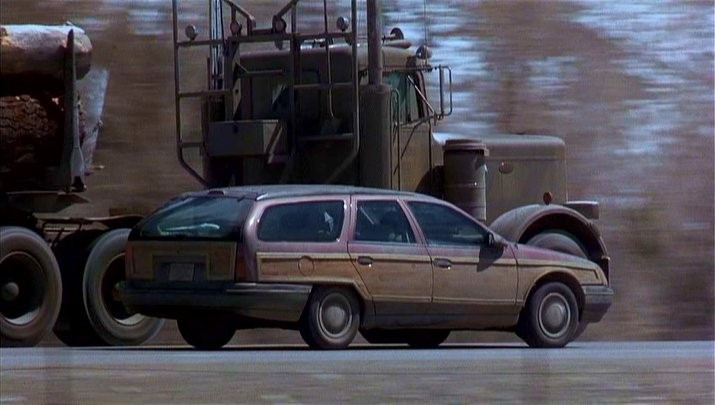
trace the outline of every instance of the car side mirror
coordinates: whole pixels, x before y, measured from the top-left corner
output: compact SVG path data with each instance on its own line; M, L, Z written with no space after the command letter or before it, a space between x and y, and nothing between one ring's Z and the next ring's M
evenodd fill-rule
M496 236L495 234L490 232L487 237L487 246L501 249L505 248L507 244L506 244L505 240L500 237Z

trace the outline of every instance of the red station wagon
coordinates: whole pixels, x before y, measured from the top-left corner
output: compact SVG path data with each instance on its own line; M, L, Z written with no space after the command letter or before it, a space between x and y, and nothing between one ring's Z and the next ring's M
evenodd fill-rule
M126 308L146 315L177 319L180 333L189 344L202 349L217 349L228 343L237 329L272 327L297 329L311 348L332 349L348 347L359 330L369 343L403 343L415 347L436 347L447 338L451 330L512 330L532 347L562 347L577 337L589 323L598 322L612 303L613 292L603 271L595 263L573 256L508 242L456 207L438 199L414 193L343 186L307 186L288 185L224 188L185 194L174 199L137 225L131 232L127 248L126 281L119 291Z

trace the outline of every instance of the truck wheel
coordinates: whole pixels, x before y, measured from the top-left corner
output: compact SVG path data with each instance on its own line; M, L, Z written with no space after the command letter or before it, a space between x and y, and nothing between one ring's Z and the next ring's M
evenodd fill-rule
M82 284L84 304L89 321L95 331L106 344L119 346L126 345L138 345L154 337L165 322L161 319L153 318L129 311L117 297L117 286L125 280L125 268L124 255L126 243L130 229L115 229L104 234L92 244L90 253L86 263Z
M563 347L572 340L579 324L578 319L578 307L576 299L569 287L559 282L549 282L538 287L531 295L521 313L517 327L517 333L530 347L549 348Z
M60 273L56 259L46 242L39 236L30 230L18 227L0 227L0 347L17 346L34 346L51 330L58 316L62 293Z
M197 349L204 350L216 350L221 348L227 344L232 338L235 333L236 328L229 321L218 319L201 319L187 318L177 320L177 325L180 333L186 342Z
M411 332L407 340L407 342L410 347L422 349L435 348L444 342L448 337L450 333L450 330L434 329L436 330L415 330Z
M95 331L90 322L84 305L82 285L85 266L92 244L104 231L98 230L89 230L72 233L58 242L54 249L61 272L63 293L61 306L58 319L53 330L58 339L67 345L75 347L90 346L106 346L107 344Z
M565 232L557 230L547 230L536 235L527 241L526 244L537 247L556 251L587 259L589 259L583 247L574 236Z
M301 320L300 333L304 340L313 349L342 349L347 347L353 340L357 333L360 322L360 306L356 297L350 290L338 287L317 287L313 292Z

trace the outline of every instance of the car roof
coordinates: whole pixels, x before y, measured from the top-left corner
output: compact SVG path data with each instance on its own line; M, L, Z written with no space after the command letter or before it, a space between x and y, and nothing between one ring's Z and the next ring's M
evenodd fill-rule
M242 197L258 200L266 200L279 198L320 196L331 195L375 195L408 197L439 202L442 201L427 195L411 192L384 189L361 187L342 185L303 185L287 184L285 185L259 185L219 188L215 188L189 194L194 195L218 195Z

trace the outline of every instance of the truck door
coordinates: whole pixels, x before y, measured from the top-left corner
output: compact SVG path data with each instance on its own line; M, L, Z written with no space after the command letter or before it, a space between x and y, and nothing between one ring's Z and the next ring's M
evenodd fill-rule
M429 307L432 293L432 268L429 255L424 245L417 241L413 227L398 201L377 196L369 197L353 198L351 205L353 210L351 232L348 248L351 259L374 301L376 316L379 323L406 325L410 324Z
M392 129L391 155L392 169L392 189L431 193L433 186L425 176L430 171L430 149L432 145L431 128L431 123L427 116L418 88L422 86L423 81L419 73L395 71L385 75L385 81L392 89L391 101L393 122Z

